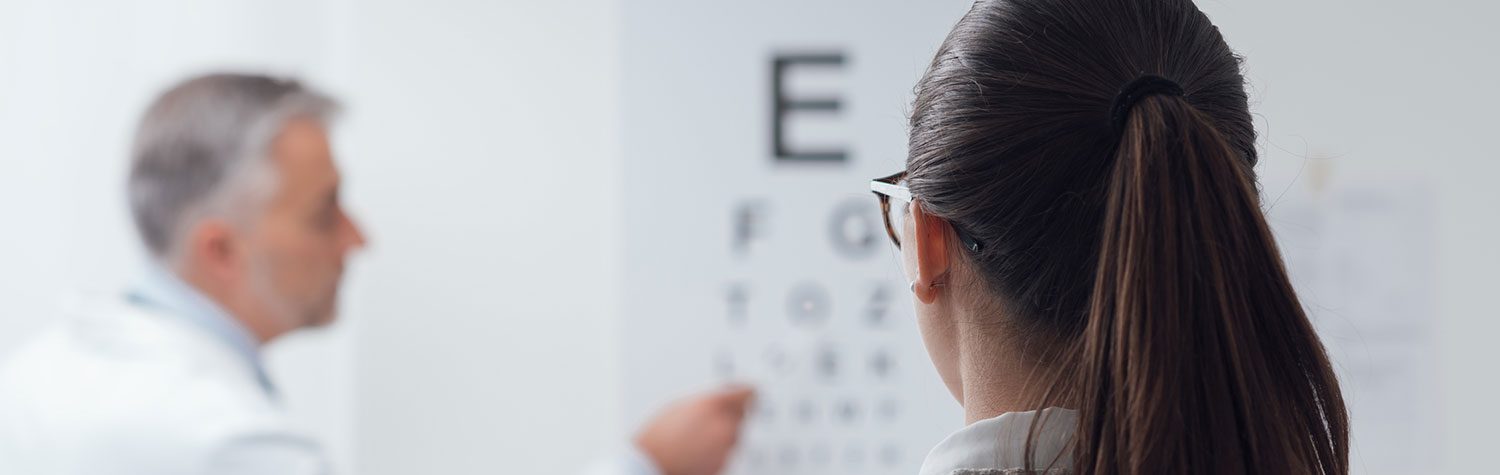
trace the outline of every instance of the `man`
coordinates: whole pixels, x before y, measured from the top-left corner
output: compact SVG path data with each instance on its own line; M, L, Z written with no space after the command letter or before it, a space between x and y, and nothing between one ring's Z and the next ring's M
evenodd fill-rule
M137 230L157 266L122 298L101 299L72 308L69 320L19 351L0 373L0 474L323 474L331 471L317 440L295 430L276 402L274 386L261 363L260 346L296 329L326 325L333 320L346 256L364 246L366 238L339 203L339 172L330 149L327 126L337 107L332 100L293 81L250 75L218 74L191 79L167 91L145 113L137 133L128 182L129 202ZM718 473L733 445L751 391L732 389L693 398L669 408L639 434L633 452L600 468L605 473L683 475Z

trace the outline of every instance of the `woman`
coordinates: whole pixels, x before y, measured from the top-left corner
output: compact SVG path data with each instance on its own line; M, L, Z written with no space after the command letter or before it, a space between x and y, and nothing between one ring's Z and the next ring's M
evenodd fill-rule
M1213 24L1188 0L982 0L956 25L918 85L910 123L910 153L905 171L873 182L910 281L925 344L940 375L965 410L968 426L939 444L924 463L923 474L1012 473L1148 474L1348 473L1347 414L1327 357L1290 284L1264 217L1254 179L1255 138L1238 60Z

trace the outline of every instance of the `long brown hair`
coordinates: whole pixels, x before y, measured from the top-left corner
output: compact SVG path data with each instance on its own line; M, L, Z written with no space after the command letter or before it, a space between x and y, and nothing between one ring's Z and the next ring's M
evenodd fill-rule
M1294 292L1262 210L1254 175L1255 137L1239 60L1209 20L1190 0L980 0L954 28L918 86L910 124L908 184L927 210L983 246L976 250L960 247L987 290L1005 303L1007 324L1041 344L1031 357L1049 369L1039 402L1075 407L1079 416L1072 451L1074 471L1090 474L1235 473L1348 473L1348 416L1327 355ZM1164 78L1182 89L1141 98L1113 117L1122 88L1145 75Z

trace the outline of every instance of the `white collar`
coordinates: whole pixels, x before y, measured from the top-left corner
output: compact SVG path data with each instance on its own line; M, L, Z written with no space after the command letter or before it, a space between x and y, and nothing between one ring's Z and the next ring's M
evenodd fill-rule
M270 380L261 357L258 341L245 326L207 296L166 269L158 266L151 266L126 295L127 300L132 304L150 307L208 333L235 352L253 370L262 389L269 395L275 395L275 387Z
M1035 468L1040 471L1049 468L1066 470L1071 468L1071 458L1062 452L1068 448L1076 426L1077 416L1075 411L1054 407L1036 411L1012 412L973 423L949 436L932 449L921 467L920 475L950 475L959 470L1016 470L1025 468L1025 447L1032 422L1041 414L1041 421L1035 441Z

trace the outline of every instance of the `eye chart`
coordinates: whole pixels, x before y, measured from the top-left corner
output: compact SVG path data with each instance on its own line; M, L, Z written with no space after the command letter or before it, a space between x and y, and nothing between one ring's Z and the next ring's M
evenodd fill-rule
M921 343L897 249L888 241L869 180L903 169L906 153L904 124L912 89L948 30L967 9L969 1L930 2L776 1L731 3L660 0L628 3L624 8L623 50L627 313L624 325L625 410L630 422L639 422L671 397L729 380L755 383L759 395L730 474L915 474L928 450L963 423L962 412L936 374Z

